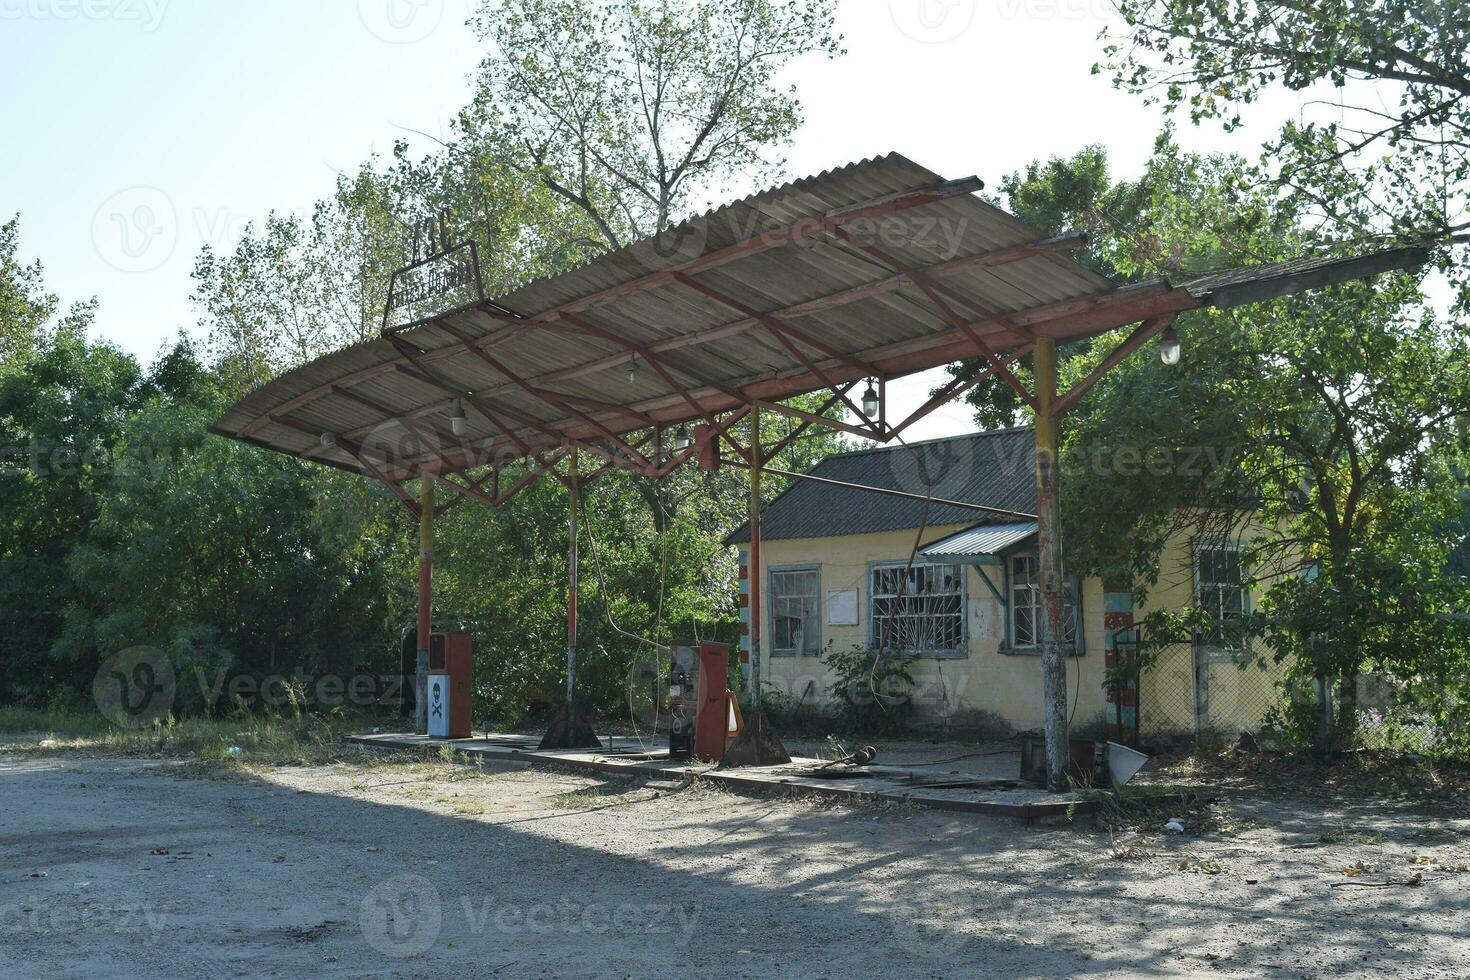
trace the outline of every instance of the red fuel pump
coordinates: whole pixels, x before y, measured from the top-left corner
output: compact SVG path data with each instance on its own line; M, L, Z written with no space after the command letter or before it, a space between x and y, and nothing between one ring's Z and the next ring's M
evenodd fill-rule
M722 761L727 739L739 732L741 721L738 705L727 685L729 648L727 644L711 643L676 642L670 648L669 701L672 720L670 732L670 757Z
M472 643L470 635L459 633L432 633L430 637L427 701L428 705L428 735L435 738L470 738L472 734Z

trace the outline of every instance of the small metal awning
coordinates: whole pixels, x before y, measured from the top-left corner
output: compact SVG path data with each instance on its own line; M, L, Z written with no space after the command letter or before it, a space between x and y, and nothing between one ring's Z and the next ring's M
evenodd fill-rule
M1034 536L1039 528L1036 521L977 525L921 547L919 552L926 557L939 557L971 560L995 557Z

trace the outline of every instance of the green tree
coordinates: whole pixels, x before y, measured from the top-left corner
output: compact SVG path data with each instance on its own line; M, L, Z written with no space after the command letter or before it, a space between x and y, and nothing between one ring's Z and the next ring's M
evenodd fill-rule
M616 247L666 229L702 195L710 195L732 180L763 182L780 168L770 151L788 141L801 122L801 105L792 91L777 86L776 74L793 59L811 53L838 55L841 41L833 29L834 0L755 0L634 3L630 0L507 0L487 4L472 24L494 50L482 65L478 93L458 122L468 144L506 146L521 170L593 222L599 248Z
M1285 125L1262 153L1267 168L1296 193L1302 213L1352 235L1470 243L1470 4L1463 0L1253 0L1224 4L1209 0L1114 0L1127 25L1107 38L1105 63L1118 86L1162 103L1167 111L1185 110L1193 121L1220 120L1228 130L1239 126L1252 105L1272 87L1301 92L1321 83L1335 90L1330 97L1309 104L1302 117ZM1462 249L1442 254L1444 266L1460 283L1462 303L1470 302Z
M1126 360L1087 395L1063 426L1067 562L1077 572L1133 577L1143 592L1162 575L1189 575L1159 566L1164 543L1174 533L1229 539L1251 525L1261 534L1247 556L1251 576L1268 593L1255 627L1300 673L1343 682L1338 737L1350 738L1356 675L1368 669L1388 670L1405 679L1434 677L1441 687L1464 675L1464 649L1445 614L1465 603L1464 580L1443 573L1459 534L1456 464L1465 450L1462 422L1470 413L1470 360L1463 323L1438 319L1425 309L1415 276L1399 275L1230 311L1200 311L1179 318L1187 356L1174 368L1144 355ZM1306 252L1317 236L1296 208L1297 200L1252 180L1250 167L1238 158L1184 155L1165 140L1140 181L1104 186L1096 152L1031 168L1004 186L1031 213L1084 214L1077 201L1110 202L1094 212L1128 214L1123 234L1111 220L1093 221L1095 260L1128 279L1285 259ZM1064 366L1064 383L1081 378L1125 334L1121 331L1073 351Z
M206 245L196 259L194 301L206 334L210 361L241 392L305 361L376 336L383 324L384 305L391 272L410 262L411 224L422 215L448 213L453 235L476 241L488 295L564 267L562 241L581 234L577 219L487 148L450 147L415 159L401 141L388 164L370 158L354 174L339 176L332 194L315 203L308 218L271 213L262 224L248 226L236 246L223 255Z
M90 302L74 304L58 323L53 322L59 309L59 298L45 290L42 263L23 264L19 258L19 216L0 224L0 372L17 365L36 351L49 331L59 326L75 330L85 328L92 318L96 303Z
M66 328L45 336L34 354L0 375L0 444L6 451L0 470L0 583L0 645L5 649L7 666L0 687L14 698L43 699L71 671L66 661L51 658L65 609L79 596L64 567L70 551L85 541L98 516L124 421L145 397L146 382L134 359L108 345L89 343L81 329Z

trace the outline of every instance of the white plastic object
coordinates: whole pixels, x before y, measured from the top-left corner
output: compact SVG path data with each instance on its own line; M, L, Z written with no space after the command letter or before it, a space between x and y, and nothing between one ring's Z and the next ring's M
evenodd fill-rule
M1129 747L1110 740L1107 744L1107 763L1112 786L1124 785L1135 776L1147 762L1149 757Z

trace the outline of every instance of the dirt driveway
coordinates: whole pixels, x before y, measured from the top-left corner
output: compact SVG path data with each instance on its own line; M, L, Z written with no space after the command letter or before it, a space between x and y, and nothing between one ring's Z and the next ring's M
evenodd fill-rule
M788 799L747 798L700 787L673 789L504 766L480 771L423 762L243 771L211 779L183 765L19 754L0 756L0 977L44 978L289 976L824 977L1470 976L1470 872L1470 819L1434 818L1381 808L1332 811L1279 803L1237 807L1234 833L1132 836L1115 842L1090 825L1024 828L1001 820L895 808L831 808Z

